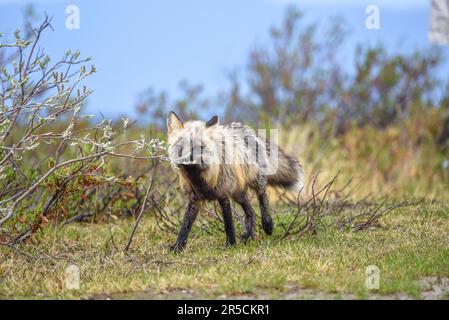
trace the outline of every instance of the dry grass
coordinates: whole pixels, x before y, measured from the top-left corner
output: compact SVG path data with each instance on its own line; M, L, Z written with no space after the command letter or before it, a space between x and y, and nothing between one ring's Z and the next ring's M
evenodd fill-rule
M47 228L34 240L40 242L38 246L29 243L13 248L1 247L0 270L0 298L85 298L96 297L185 298L250 297L283 298L287 293L289 298L316 297L345 297L364 298L371 297L373 293L365 288L365 267L374 264L381 269L381 286L375 293L379 298L395 295L420 299L422 292L419 281L427 277L449 277L449 242L448 207L437 203L423 203L416 207L402 208L381 219L381 227L356 232L349 230L330 230L306 235L298 240L274 241L284 232L278 227L272 238L259 233L256 241L248 245L239 244L234 248L224 248L224 234L218 231L209 234L197 228L193 233L186 251L180 255L174 255L167 250L166 246L175 240L173 236L158 229L152 216L145 216L135 236L131 250L125 254L124 249L133 225L131 220L119 220L106 224L77 224L61 228ZM81 268L81 289L73 291L65 289L65 269L70 264L75 264ZM279 224L291 218L286 213L276 215L275 221Z

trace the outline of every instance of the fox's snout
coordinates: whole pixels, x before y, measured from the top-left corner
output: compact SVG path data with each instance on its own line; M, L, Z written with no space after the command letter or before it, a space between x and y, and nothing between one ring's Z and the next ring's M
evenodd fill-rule
M171 158L173 164L180 168L191 169L195 167L202 169L206 169L207 165L204 159L206 153L204 144L200 143L193 144L183 145L182 144L174 146L175 150L173 150Z

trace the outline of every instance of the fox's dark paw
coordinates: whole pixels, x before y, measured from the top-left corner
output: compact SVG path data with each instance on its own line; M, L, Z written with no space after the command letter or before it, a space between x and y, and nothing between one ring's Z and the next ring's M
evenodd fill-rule
M176 243L168 248L172 252L177 254L182 252L184 250L184 246L181 245L177 243Z
M273 222L271 217L269 216L262 220L262 227L264 231L267 235L272 235L273 231Z
M241 236L241 240L245 243L246 243L250 240L254 240L254 233L250 231L244 231Z
M236 243L235 236L233 239L229 239L229 237L226 241L226 247L231 247L236 245Z

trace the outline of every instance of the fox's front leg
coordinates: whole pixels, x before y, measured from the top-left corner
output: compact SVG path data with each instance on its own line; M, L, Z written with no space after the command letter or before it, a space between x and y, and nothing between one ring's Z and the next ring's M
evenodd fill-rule
M176 242L172 247L171 245L171 250L175 252L179 252L184 249L187 241L188 236L199 211L199 200L195 196L191 195L189 198L189 202L186 210L181 228L180 228Z
M255 217L255 213L248 199L247 198L245 193L242 193L236 196L235 197L235 201L240 204L244 211L245 215L245 222L244 231L241 237L241 238L245 243L249 240L254 240L254 235Z
M226 235L226 244L229 245L235 245L236 243L235 236L235 232L233 220L232 215L232 211L229 199L227 198L223 198L225 199L220 199L219 202L222 212L225 229Z

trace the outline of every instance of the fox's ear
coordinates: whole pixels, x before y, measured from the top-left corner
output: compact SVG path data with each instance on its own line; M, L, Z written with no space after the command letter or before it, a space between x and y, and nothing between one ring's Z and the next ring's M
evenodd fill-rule
M167 126L168 134L169 134L174 130L183 128L183 124L182 122L176 114L175 112L171 111L168 116L167 119Z
M218 124L218 116L214 115L216 116L213 116L210 120L206 122L206 128L208 128L217 124Z

